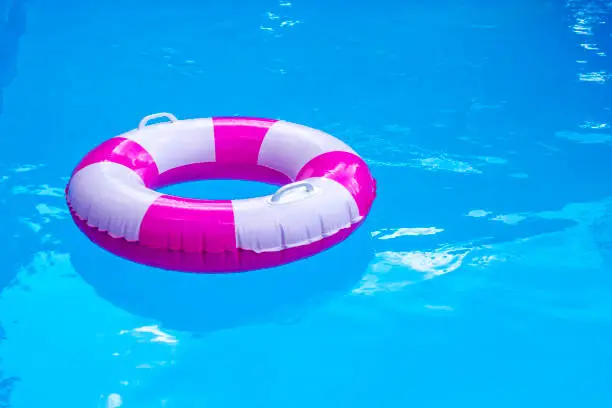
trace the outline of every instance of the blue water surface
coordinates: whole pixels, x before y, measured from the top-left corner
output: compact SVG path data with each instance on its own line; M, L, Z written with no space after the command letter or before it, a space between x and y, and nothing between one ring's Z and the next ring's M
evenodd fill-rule
M612 407L612 56L612 4L607 0L381 0L377 1L301 0L146 0L0 0L0 88L4 89L0 129L0 407L129 408L546 407ZM379 195L369 219L349 240L320 255L287 266L244 274L202 276L168 272L129 263L93 246L71 223L62 193L72 168L86 152L103 140L133 128L144 115L168 111L182 118L240 114L284 119L322 129L346 141L368 161L378 182ZM205 182L172 187L172 192L197 197L222 198L269 193L272 187L242 182Z

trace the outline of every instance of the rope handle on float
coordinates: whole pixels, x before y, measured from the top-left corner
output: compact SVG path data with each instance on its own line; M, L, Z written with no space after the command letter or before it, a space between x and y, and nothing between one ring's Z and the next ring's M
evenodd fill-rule
M292 190L301 188L305 188L306 192L310 193L314 191L314 186L310 182L304 181L288 184L284 186L279 189L271 196L270 201L272 203L278 203L284 194Z
M138 130L145 128L150 121L156 119L160 118L164 118L168 119L171 123L177 122L178 120L175 115L166 112L162 112L160 113L152 114L144 117L140 122L138 126Z

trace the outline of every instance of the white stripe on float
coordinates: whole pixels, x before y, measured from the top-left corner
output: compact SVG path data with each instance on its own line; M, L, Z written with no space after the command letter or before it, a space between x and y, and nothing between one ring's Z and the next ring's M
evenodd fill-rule
M103 231L108 231L109 235L118 238L122 237L129 241L137 241L139 237L140 226L147 211L153 202L162 194L146 188L139 175L132 170L122 165L106 161L92 164L78 171L71 179L68 190L68 200L72 208L80 218L86 220L88 225L98 228Z
M214 130L212 118L202 118L182 120L171 123L166 122L147 126L141 129L137 129L119 136L128 138L143 147L152 157L155 162L160 173L182 166L196 163L215 162L215 147Z
M283 173L294 180L304 165L314 158L324 153L334 151L343 151L357 154L349 146L340 140L324 132L291 122L278 121L268 131L264 139L259 153L258 164L274 169Z
M286 197L281 197L280 202L273 204L269 202L271 196L232 201L234 212L236 231L236 242L238 248L259 252L276 251L317 241L357 222L361 219L357 205L354 199L345 187L333 180L324 178L310 178L303 180L314 185L314 191L309 193L300 188L286 193Z

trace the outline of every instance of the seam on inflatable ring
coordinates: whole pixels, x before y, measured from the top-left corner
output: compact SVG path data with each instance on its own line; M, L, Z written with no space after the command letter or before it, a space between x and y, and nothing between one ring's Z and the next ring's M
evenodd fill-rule
M280 246L269 248L257 250L253 249L249 249L237 248L240 250L251 251L257 253L280 252L284 250L297 247L304 246L320 241L324 239L332 236L336 234L342 230L351 228L354 225L362 221L366 217L358 216L349 223L342 226L327 233L323 233L319 235L315 238L301 241L294 243L290 245Z

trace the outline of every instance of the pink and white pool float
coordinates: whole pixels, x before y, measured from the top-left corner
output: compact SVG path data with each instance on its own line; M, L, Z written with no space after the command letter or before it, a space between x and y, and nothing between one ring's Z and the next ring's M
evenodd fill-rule
M67 203L78 226L92 241L110 251L134 261L167 269L196 272L243 271L279 265L315 254L347 237L368 215L376 194L376 183L363 159L345 143L322 131L280 120L240 117L219 117L179 120L170 113L159 113L142 118L138 128L105 141L87 154L75 168L66 189ZM233 200L201 200L163 194L155 190L171 184L204 179L234 179L260 181L281 186L273 195ZM169 121L148 125L150 120L164 118Z

